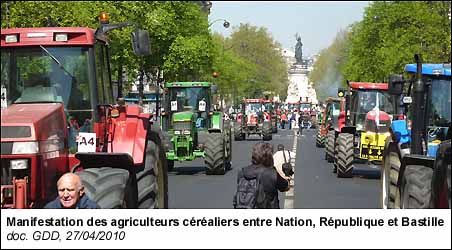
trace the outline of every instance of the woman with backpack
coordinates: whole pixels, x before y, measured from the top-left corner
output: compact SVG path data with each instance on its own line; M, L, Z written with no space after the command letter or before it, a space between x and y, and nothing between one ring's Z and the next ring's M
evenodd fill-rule
M273 147L270 143L259 142L253 146L252 153L251 165L243 168L239 171L237 181L237 190L233 202L234 208L280 208L279 204L278 191L284 192L289 190L289 182L279 175L273 164Z

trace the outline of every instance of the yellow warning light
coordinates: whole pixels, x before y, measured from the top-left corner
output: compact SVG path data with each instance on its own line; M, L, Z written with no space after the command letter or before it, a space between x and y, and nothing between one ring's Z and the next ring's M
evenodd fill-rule
M341 97L345 96L343 95L345 94L341 91L342 92L338 92L338 96Z
M111 116L112 118L116 118L119 117L120 113L118 109L115 108L111 110Z
M99 16L100 23L103 24L108 24L109 22L109 17L107 13L105 12L101 12Z

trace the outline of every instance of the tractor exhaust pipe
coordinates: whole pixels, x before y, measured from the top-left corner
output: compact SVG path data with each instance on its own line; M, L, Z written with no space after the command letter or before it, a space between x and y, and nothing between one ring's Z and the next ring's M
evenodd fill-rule
M423 132L425 128L425 122L424 124L425 119L424 115L425 111L424 94L425 96L425 85L422 78L422 60L420 54L415 54L414 58L417 66L417 70L416 77L413 87L413 94L414 98L413 103L412 135L411 154L423 154L422 141L424 137Z

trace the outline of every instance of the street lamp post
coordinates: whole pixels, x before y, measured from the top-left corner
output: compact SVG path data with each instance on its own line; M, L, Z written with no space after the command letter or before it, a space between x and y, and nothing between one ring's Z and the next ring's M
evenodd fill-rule
M217 19L209 23L208 27L210 28L213 24L219 21L223 21L223 27L227 29L228 28L230 27L230 23L227 20L223 19L219 18L221 19ZM220 105L222 109L223 107L222 108L223 101L220 93ZM218 72L214 72L213 77L216 78L219 76ZM223 43L223 53L222 57L224 57L224 40Z
M223 23L223 27L225 28L229 28L230 24L227 20L223 19L217 19L215 20L211 22L210 22L208 27L212 27L210 26L216 22L220 21L224 21Z

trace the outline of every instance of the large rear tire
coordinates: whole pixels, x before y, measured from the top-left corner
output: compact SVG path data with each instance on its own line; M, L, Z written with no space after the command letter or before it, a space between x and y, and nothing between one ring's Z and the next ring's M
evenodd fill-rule
M271 123L269 122L264 122L262 126L262 130L263 140L266 141L272 140L272 130Z
M420 165L408 165L406 167L404 175L402 179L401 188L402 193L401 208L429 208L432 189L431 186L431 182L433 174L433 170L428 167Z
M234 140L236 141L240 141L244 139L244 137L242 133L242 128L240 123L238 122L234 122Z
M337 154L335 158L335 163L337 167L337 177L342 178L348 178L352 177L354 154L354 146L353 142L354 136L351 134L346 133L342 133L338 135L336 144L337 146Z
M162 145L158 145L154 140L148 140L145 153L144 165L145 163L144 169L137 173L138 191L138 207L147 209L152 208L168 208L168 187L167 162Z
M226 170L225 147L223 137L224 139L223 133L210 133L207 138L205 148L205 162L207 166L206 174L209 175L214 174L225 175Z
M129 171L122 169L106 167L96 168L86 169L76 173L80 178L84 187L85 193L90 199L97 203L100 207L105 209L120 208L134 208L134 204L128 204L128 199L127 195L135 195L129 193L126 189L132 190L131 186L133 183L129 182Z

